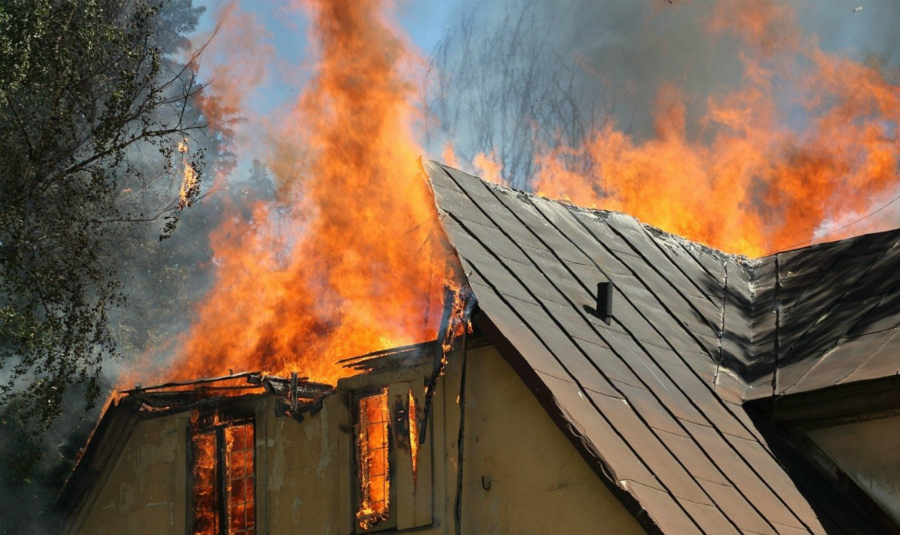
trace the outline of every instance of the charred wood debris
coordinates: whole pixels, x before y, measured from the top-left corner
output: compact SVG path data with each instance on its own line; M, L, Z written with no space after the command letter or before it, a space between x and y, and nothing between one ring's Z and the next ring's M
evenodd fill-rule
M186 381L171 382L145 387L138 384L132 389L119 391L120 400L128 399L139 411L157 414L182 411L221 402L224 398L267 393L279 398L276 413L302 420L304 413L317 413L324 398L334 393L337 389L332 385L312 381L294 372L288 377L268 375L260 371L252 371ZM427 379L421 438L425 437L425 427L438 380L442 373L455 338L471 331L470 319L476 304L473 291L466 285L457 290L445 286L444 308L438 333L440 337L431 343L380 351L339 361L341 365L364 373L408 364L411 354L417 362L424 358L433 359L433 372ZM405 355L398 363L397 355Z

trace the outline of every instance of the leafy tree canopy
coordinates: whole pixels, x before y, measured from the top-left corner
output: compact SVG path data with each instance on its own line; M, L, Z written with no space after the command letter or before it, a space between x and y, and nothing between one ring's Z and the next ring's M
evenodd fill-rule
M172 232L178 209L197 198L197 186L188 188L184 199L178 197L182 168L186 164L201 172L204 153L194 141L206 127L191 101L199 88L191 72L176 56L189 45L182 35L194 28L201 9L193 8L190 0L0 0L0 406L15 407L17 417L38 430L48 427L61 412L64 395L77 384L89 406L98 398L101 363L118 352L110 316L126 299L122 277L126 244L135 236L146 236L140 227L168 218L165 232Z

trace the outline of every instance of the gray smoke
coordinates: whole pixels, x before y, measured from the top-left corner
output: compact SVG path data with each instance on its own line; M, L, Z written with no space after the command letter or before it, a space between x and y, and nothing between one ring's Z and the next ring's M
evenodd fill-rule
M498 149L506 180L526 188L534 168L527 155L529 149L560 143L578 144L582 132L612 119L620 130L640 141L654 135L653 115L660 86L667 84L679 90L686 106L687 136L699 136L698 119L705 113L709 96L723 95L739 86L745 70L740 57L745 45L731 32L710 32L710 25L716 6L730 4L713 0L507 0L501 3L468 2L460 22L454 23L432 58L434 79L428 95L429 111L436 117L428 136L429 152L440 155L444 143L452 143L462 165L469 165L477 153ZM887 0L872 2L795 0L769 0L747 5L790 6L795 24L787 20L776 21L768 38L775 42L794 27L802 38L816 39L822 50L880 67L890 79L900 81L895 71L900 65L900 4ZM525 131L514 132L513 121L530 124Z

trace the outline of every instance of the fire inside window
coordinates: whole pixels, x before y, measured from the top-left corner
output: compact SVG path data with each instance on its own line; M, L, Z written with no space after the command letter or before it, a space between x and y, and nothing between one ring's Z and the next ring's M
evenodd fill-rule
M356 452L358 483L356 519L360 530L366 531L373 529L404 529L430 524L430 478L427 485L428 489L417 490L417 476L419 457L419 442L417 405L409 383L398 383L369 394L356 398ZM417 495L421 502L418 520L415 506Z
M390 428L389 424L390 418L387 399L387 388L376 394L360 398L358 405L357 458L358 462L358 472L361 486L360 491L360 505L356 516L360 526L367 530L377 523L387 519L389 515L390 497Z
M252 422L237 423L227 422L192 433L193 519L192 533L196 535L247 535L255 533L254 456L254 430Z

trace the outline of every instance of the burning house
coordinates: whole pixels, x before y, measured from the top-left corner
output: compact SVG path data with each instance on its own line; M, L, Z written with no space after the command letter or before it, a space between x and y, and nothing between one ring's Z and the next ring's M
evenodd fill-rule
M465 277L461 290L448 292L438 340L375 353L341 362L351 373L330 386L299 377L245 373L199 381L182 381L121 392L102 417L59 501L70 511L66 533L355 533L416 531L427 533L897 533L900 520L900 452L892 442L900 430L900 290L896 276L900 260L900 231L874 234L749 260L725 254L651 228L623 214L584 209L503 188L433 162L425 163L445 234L460 260Z

